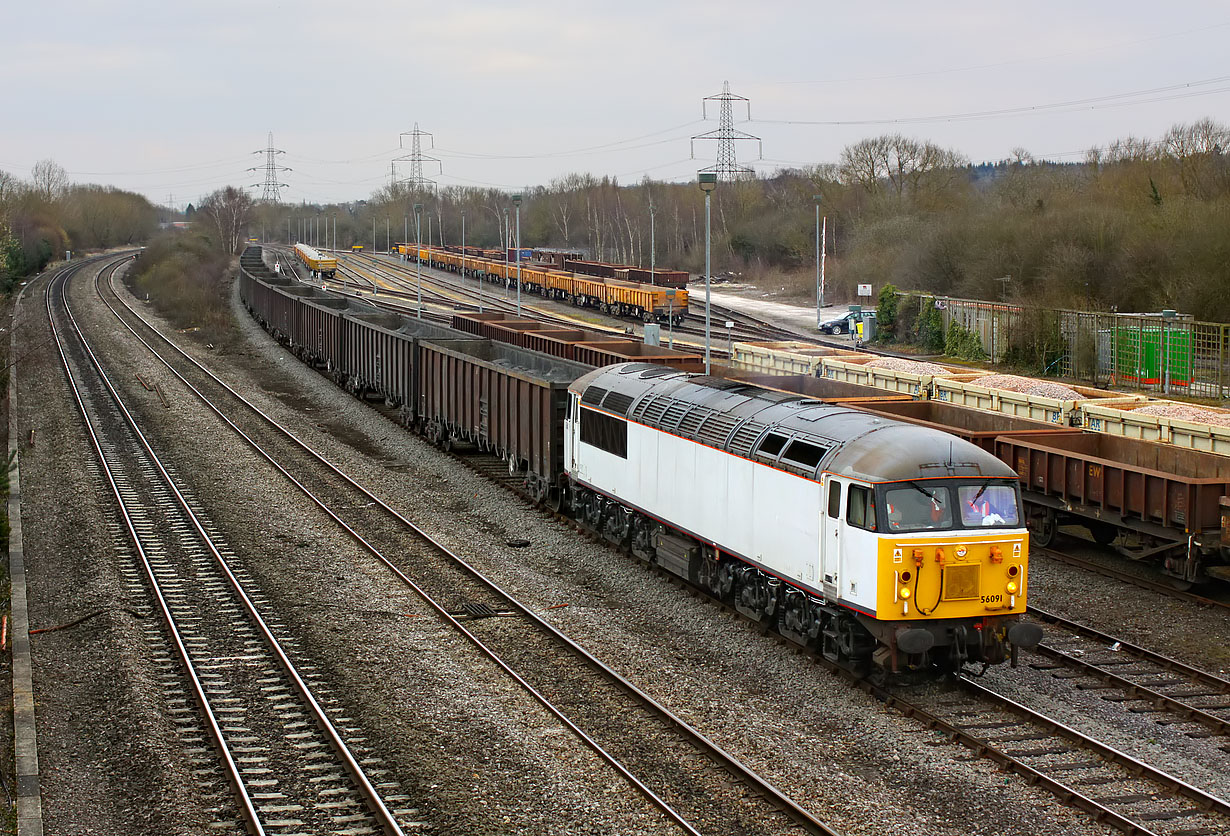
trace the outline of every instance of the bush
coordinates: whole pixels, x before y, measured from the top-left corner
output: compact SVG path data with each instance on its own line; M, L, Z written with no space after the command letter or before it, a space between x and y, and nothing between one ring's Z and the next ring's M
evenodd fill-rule
M936 306L934 297L923 296L920 300L920 310L915 325L915 342L927 351L935 353L942 353L945 349L945 338L942 314Z
M137 297L146 298L179 329L195 331L205 342L217 345L223 340L231 321L226 295L229 284L229 257L223 254L203 236L175 231L166 233L154 239L142 254L135 271L129 275L129 281Z
M954 321L949 325L945 339L945 354L950 356L972 361L985 360L987 355L983 348L980 337L970 329Z
M896 340L896 326L898 314L899 301L897 287L890 283L884 286L879 293L876 313L877 335L877 341L887 343Z

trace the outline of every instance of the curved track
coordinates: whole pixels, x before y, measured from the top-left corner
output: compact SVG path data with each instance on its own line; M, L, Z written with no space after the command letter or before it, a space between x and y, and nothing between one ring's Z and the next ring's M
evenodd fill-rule
M66 297L66 285L86 264L61 270L48 284L44 301L67 378L144 576L152 607L160 614L184 682L183 697L198 704L201 728L190 726L180 732L199 733L215 747L236 802L235 811L216 810L219 819L236 818L255 834L301 827L324 833L340 833L357 828L394 835L404 832L326 711L275 636L277 624L262 615L259 596L247 590L242 573L231 568L228 550L174 473L164 464L142 432L77 325ZM128 256L107 262L102 272L109 274Z

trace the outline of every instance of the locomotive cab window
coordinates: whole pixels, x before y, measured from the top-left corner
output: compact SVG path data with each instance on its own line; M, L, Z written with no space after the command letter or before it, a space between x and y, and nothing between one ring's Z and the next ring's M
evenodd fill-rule
M622 458L627 459L627 421L583 406L580 411L580 441Z
M841 501L841 487L840 483L834 481L830 481L828 487L828 516L833 519L839 519L840 515Z
M994 484L986 482L981 484L961 485L957 490L963 525L967 527L1010 526L1019 526L1019 518L1016 486L1008 484Z
M910 481L899 486L895 485L884 490L884 508L887 518L886 527L889 532L946 529L953 528L952 503L948 487L938 483Z
M847 522L857 527L869 530L876 530L876 511L871 490L867 487L856 485L851 485L848 490L847 507Z

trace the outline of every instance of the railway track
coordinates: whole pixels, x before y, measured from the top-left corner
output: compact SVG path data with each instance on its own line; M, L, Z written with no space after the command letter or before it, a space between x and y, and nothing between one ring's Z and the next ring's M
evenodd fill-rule
M1156 573L1153 577L1143 569L1128 569L1133 564L1127 563L1123 568L1113 565L1080 557L1051 547L1042 547L1030 543L1031 555L1038 555L1109 578L1203 607L1230 609L1230 598L1204 595L1192 591L1192 586Z
M1082 688L1099 691L1103 699L1121 703L1131 710L1152 715L1169 714L1171 718L1156 717L1157 722L1177 723L1190 738L1214 738L1222 750L1230 753L1230 681L1180 661L1030 605L1028 614L1051 627L1047 638L1034 652L1047 661L1031 663L1033 667L1044 670L1070 671L1083 680L1095 679L1099 684L1077 684Z
M301 492L421 599L440 621L457 632L508 675L622 778L629 790L644 796L685 833L833 833L828 827L734 757L549 624L544 619L296 437L178 349L122 300L112 287L100 282L98 289L117 316L211 410L236 430L262 457L291 480Z
M129 539L143 593L161 619L167 666L177 669L169 711L174 714L190 703L197 705L195 716L177 716L177 726L185 742L201 742L197 760L210 763L198 772L220 771L234 798L213 809L218 826L236 825L258 834L275 831L403 833L402 825L418 825L415 808L390 809L365 765L346 743L346 732L294 664L276 635L279 624L263 614L260 596L249 590L245 575L231 565L234 557L173 471L164 464L142 432L77 325L66 297L66 285L85 265L75 265L54 276L45 290L46 309L70 388L84 420L104 478L116 500L123 529ZM99 273L110 275L127 256L107 262ZM218 754L215 760L203 755L210 747Z
M1086 811L1097 820L1128 834L1176 836L1212 836L1230 831L1230 803L1134 758L1079 731L1043 715L965 677L959 677L952 692L925 700L889 692L885 697L888 703L984 757L1046 789L1070 805Z

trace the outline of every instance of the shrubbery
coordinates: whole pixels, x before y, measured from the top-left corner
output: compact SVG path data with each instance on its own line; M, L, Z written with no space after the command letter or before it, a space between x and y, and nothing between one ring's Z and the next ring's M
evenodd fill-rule
M146 298L180 329L196 329L205 342L218 345L224 337L230 318L226 295L232 275L230 269L231 259L207 239L197 234L169 231L153 239L129 275L129 282L138 298Z
M951 357L974 361L984 360L987 356L982 344L981 338L971 330L954 321L949 325L945 338L945 344L944 353Z

